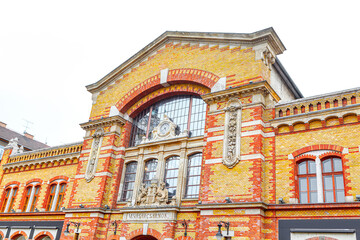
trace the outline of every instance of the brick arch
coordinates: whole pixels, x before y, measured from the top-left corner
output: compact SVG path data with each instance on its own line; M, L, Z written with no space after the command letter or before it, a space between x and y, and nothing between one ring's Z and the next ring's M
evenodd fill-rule
M159 240L162 240L162 234L156 230L151 228L149 228L146 235L151 236ZM133 239L140 236L143 236L143 228L142 228L135 230L128 234L127 239Z
M183 68L179 69L175 69L169 70L168 75L167 83L171 85L188 83L186 84L195 84L211 89L220 78L214 74L203 70L188 68ZM129 108L139 100L152 92L153 92L164 87L160 83L160 73L147 79L143 82L139 84L134 87L115 104L117 108L121 113L125 113Z
M181 237L177 237L177 238L173 240L194 240L192 237L186 236L187 237L183 236L179 236Z
M292 153L293 156L296 157L301 154L304 153L311 151L320 150L331 150L341 152L343 151L344 147L336 145L326 144L318 144L316 145L308 146L300 149Z
M44 237L47 236L51 238L51 240L54 240L54 237L50 232L46 231L41 231L41 232L37 234L34 238L36 240L40 239L40 237Z
M197 95L197 96L205 94L210 92L211 91L207 88L199 85L191 84L179 84L175 85L172 85L168 87L160 89L157 90L151 93L140 99L128 109L126 113L131 117L135 116L143 110L148 107L154 103L158 101L172 96L179 95Z
M13 233L10 237L10 239L13 239L15 237L19 237L21 235L25 237L26 240L28 238L27 234L23 231L17 231Z

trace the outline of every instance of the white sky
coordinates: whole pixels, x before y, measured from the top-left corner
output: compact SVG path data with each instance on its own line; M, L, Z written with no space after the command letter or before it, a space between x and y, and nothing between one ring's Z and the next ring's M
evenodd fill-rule
M356 73L360 66L360 25L359 1L352 0L342 1L322 0L304 1L245 1L241 0L201 1L155 1L86 1L74 0L68 1L34 0L18 1L0 0L0 121L7 123L9 128L22 133L25 129L25 119L33 123L29 125L28 132L35 135L35 139L53 146L82 140L84 133L79 124L87 121L90 113L91 101L91 94L86 91L85 86L97 81L167 30L180 31L223 32L249 33L272 26L288 50L278 57L305 97L314 95L356 87L360 87L359 77Z

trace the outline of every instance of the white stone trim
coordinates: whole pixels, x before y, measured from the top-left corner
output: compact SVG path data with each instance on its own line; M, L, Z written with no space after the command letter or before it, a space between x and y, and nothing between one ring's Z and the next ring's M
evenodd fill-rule
M212 164L221 163L222 162L222 158L217 158L215 159L211 159L205 160L205 164Z
M214 215L213 210L201 210L200 213L200 215Z
M104 214L100 213L90 213L90 217L95 217L104 218Z
M261 120L253 120L255 121L244 122L242 123L242 127L245 127L257 125L263 125L261 126L265 127L265 123Z
M261 130L254 130L252 131L242 132L242 136L247 137L245 136L261 135L264 137L274 137L275 135L275 133L273 132L267 132L265 133Z
M221 78L220 78L214 85L211 89L211 93L221 91L226 89L226 86L227 78L225 77Z
M116 106L111 106L109 114L109 117L116 116L118 116L120 113L118 109L117 110Z
M242 155L240 159L243 160L251 160L260 158L261 159L264 161L265 161L265 156L264 158L263 154L251 154L247 155Z
M171 85L168 83L167 82L169 69L162 69L160 72L160 83L163 87L167 87Z
M219 126L221 127L217 127L209 128L208 127L207 132L211 132L222 131L225 129L224 126Z
M218 135L220 136L209 137L207 138L207 142L217 141L224 140L224 135Z
M148 231L148 228L149 224L148 223L144 223L143 226L143 235L147 235Z

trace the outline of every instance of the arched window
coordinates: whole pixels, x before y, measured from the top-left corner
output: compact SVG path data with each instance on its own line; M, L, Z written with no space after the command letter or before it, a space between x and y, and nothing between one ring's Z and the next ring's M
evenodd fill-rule
M297 169L299 196L300 203L337 202L345 202L345 193L343 171L342 162L341 158L337 157L329 157L329 158L313 160L306 160L301 162L297 164ZM318 166L318 172L316 166Z
M40 187L41 186L37 184L39 183L31 183L25 190L25 197L22 211L25 212L32 212L35 210L35 206L38 198Z
M206 106L205 102L199 97L195 96L186 95L184 96L176 96L162 100L156 103L144 110L134 118L131 136L130 146L135 146L139 144L144 137L151 139L152 130L163 120L165 113L178 127L176 131L177 135L185 130L188 130L191 137L204 135L204 133Z
M26 240L26 239L23 235L19 234L19 235L14 236L16 237L11 238L11 240Z
M336 157L332 157L322 161L322 169L324 189L324 198L325 202L344 202L345 200L344 183L343 175L342 162L340 158Z
M299 193L300 203L314 203L318 202L317 195L317 187L316 172L315 161L313 160L307 160L298 164L298 175L299 189Z
M145 187L147 187L151 185L151 180L155 177L156 173L157 163L158 162L157 159L151 159L145 163L145 167L144 172L143 182L145 185Z
M188 160L187 175L187 180L185 194L185 198L198 198L199 194L200 183L201 167L202 153L196 153L198 154L191 155Z
M65 184L64 180L58 180L56 181L50 185L50 190L46 211L60 211L62 204L65 192L66 186L66 182Z
M179 165L180 158L177 156L173 156L169 158L168 158L166 162L165 175L164 181L168 190L169 198L174 197L172 196L176 195L177 181L178 177Z
M123 190L122 194L121 201L126 201L131 199L133 192L136 174L137 166L137 162L131 162L127 164L126 163L126 167L124 181Z
M14 184L15 185L11 185L6 188L2 203L1 210L1 212L8 212L13 209L13 206L18 189L18 186Z

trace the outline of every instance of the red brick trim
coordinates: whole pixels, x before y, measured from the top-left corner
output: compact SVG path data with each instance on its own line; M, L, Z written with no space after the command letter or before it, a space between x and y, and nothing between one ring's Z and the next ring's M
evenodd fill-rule
M17 184L15 185L20 186L20 182L16 181L12 181L10 182L5 185L5 189L9 187L10 185Z
M173 240L195 240L191 237L187 236L188 237L183 236L179 236L181 237L177 237L177 238Z
M26 182L26 186L27 186L32 183L35 182L39 182L40 184L40 186L43 182L43 180L38 178L33 178L35 179L32 179Z
M0 235L2 238L3 240L5 238L4 234L0 229Z
M212 73L205 71L197 69L185 68L177 69L169 70L168 75L167 83L171 85L178 84L196 84L211 89L215 84L218 81L219 77ZM124 96L118 101L115 105L120 112L124 113L133 105L142 98L151 93L164 87L160 83L160 73L147 79L143 82L139 84L134 87Z
M14 232L11 236L10 239L14 239L15 236L19 235L23 235L25 238L26 240L28 238L27 234L23 231L18 231Z
M44 237L47 236L51 238L51 240L54 240L54 238L52 234L49 232L47 231L43 231L39 233L34 237L34 240L38 240L40 237Z
M341 152L343 151L344 147L338 146L339 145L321 144L317 144L319 145L314 145L305 147L298 150L292 153L293 156L296 157L301 154L304 153L316 150L331 150Z
M136 237L138 236L142 236L143 234L143 228L141 228L136 230L135 230L130 233L127 235L127 239L131 239ZM147 232L147 236L148 235L152 236L160 240L162 239L162 234L156 230L154 229L149 228Z
M69 177L68 177L61 175L62 176L58 176L50 179L49 182L52 183L53 181L61 179L67 181L69 180Z

